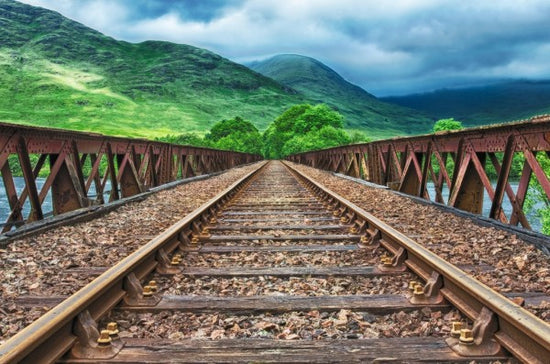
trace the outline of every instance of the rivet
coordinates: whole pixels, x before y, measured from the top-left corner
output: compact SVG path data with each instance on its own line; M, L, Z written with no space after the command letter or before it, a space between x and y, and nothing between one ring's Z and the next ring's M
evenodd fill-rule
M109 322L106 329L109 333L110 336L114 336L119 334L118 326L116 322Z
M151 297L153 295L153 291L149 285L147 285L143 287L143 296L146 297Z
M415 286L420 283L414 280L413 280L409 282L409 290L413 291Z
M422 285L421 284L417 284L414 286L413 295L418 296L424 295L424 289Z
M450 331L451 336L456 338L460 337L462 326L462 322L452 322L451 333Z
M460 336L459 341L460 343L465 345L469 345L473 344L474 340L473 333L471 329L461 329L460 332Z
M102 330L98 339L97 340L98 345L103 346L108 346L110 345L112 340L109 333L109 330Z

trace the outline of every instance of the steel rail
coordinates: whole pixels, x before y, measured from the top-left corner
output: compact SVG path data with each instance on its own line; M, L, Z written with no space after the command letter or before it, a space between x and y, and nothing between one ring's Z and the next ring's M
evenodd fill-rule
M94 280L45 314L0 346L0 363L28 362L33 363L49 363L59 359L77 341L72 329L76 318L83 311L88 310L93 319L97 320L122 300L126 293L124 286L125 279L133 272L139 280L152 272L157 267L156 254L162 249L167 253L174 251L181 242L180 234L190 229L193 223L240 191L268 162L264 162L255 170L249 173L173 225L139 249L102 274Z
M328 196L333 200L337 201L337 209L343 209L354 214L359 219L365 221L369 231L379 231L380 243L394 254L401 248L406 252L404 263L415 273L427 281L435 271L442 279L440 293L459 310L474 321L479 318L484 307L488 309L497 316L498 326L493 336L499 343L517 358L526 363L548 363L550 356L550 325L502 295L480 282L463 271L417 243L353 203L306 176L285 162L282 163L316 193Z

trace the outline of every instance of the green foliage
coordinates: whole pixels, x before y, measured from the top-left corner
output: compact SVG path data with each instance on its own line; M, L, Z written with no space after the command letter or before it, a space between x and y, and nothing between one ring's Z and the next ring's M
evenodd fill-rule
M303 104L293 106L287 110L274 121L268 128L264 134L264 156L268 158L281 158L287 155L308 150L330 147L349 143L351 139L342 129L343 123L343 116L326 105L320 104L314 106L307 104Z
M454 118L449 118L445 119L441 119L437 121L436 122L433 127L432 131L434 132L445 131L456 130L460 130L464 129L464 128L461 122L459 121L454 120Z
M366 91L348 82L333 70L317 60L304 56L287 54L278 56L262 61L253 63L249 65L252 69L273 79L293 89L306 96L310 103L323 103L337 110L345 119L345 128L368 130L368 134L378 139L407 134L424 133L429 131L434 120L426 114L415 110L383 102Z
M533 174L530 181L528 192L525 201L525 211L541 219L542 233L550 235L550 202L544 190ZM550 158L543 153L539 153L536 157L547 177L550 178Z
M372 141L372 139L368 137L365 133L359 130L350 130L352 131L348 131L350 141L349 144L367 143Z
M169 135L162 137L155 138L159 141L175 144L201 147L211 147L212 143L211 143L196 133L188 132L189 133L184 133L176 135Z
M243 152L257 154L261 154L262 144L262 138L260 132L250 121L249 122L238 116L231 119L223 120L215 124L210 131L205 137L205 141L210 142L213 147L218 149L238 151Z
M212 127L210 131L205 137L205 139L215 142L232 134L239 133L237 134L257 133L259 132L257 128L250 122L245 120L238 116L234 118L227 120L223 120L217 123Z
M319 129L315 129L303 135L296 134L284 144L282 151L282 155L286 156L289 155L312 150L324 149L341 145L349 144L350 139L347 133L342 129L337 129L330 125L325 125Z

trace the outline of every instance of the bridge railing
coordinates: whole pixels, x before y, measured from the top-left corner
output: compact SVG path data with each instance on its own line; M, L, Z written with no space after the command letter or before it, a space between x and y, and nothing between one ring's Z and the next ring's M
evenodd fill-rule
M178 145L139 139L111 137L98 134L22 126L0 123L0 170L5 194L2 199L2 209L8 216L2 228L2 233L27 222L43 219L46 213L43 208L45 200L50 199L54 215L93 205L101 204L138 194L156 186L180 179L219 171L259 160L260 156L242 153Z
M399 191L449 205L472 213L481 214L485 195L489 197L491 204L489 217L510 224L531 228L524 210L528 189L537 188L542 198L550 199L550 181L541 164L550 157L550 115L544 115L520 122L448 132L378 141L303 153L290 156L288 160L325 170L341 173L393 188ZM506 197L510 202L511 212L507 215L503 209L503 201ZM513 175L512 163L520 164L519 173ZM427 189L428 181L433 183L432 196ZM514 187L509 183L515 179Z

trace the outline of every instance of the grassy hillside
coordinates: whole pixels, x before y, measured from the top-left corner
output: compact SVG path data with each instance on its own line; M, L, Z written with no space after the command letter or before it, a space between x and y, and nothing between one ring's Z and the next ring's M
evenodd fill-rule
M377 137L388 137L398 135L428 132L433 124L433 119L421 112L381 101L361 88L348 82L333 70L315 59L298 55L279 55L266 60L247 64L250 68L300 92L310 99L320 103L325 103L335 108L344 115L347 127L365 130Z
M545 114L550 113L550 80L544 81L515 81L480 87L449 90L440 90L429 93L384 98L383 100L419 110L429 113L439 118L453 117L464 122L468 126L476 126L508 121L523 119L539 114Z
M134 44L116 40L68 19L55 12L6 0L0 0L0 115L2 121L94 131L117 135L152 137L185 131L204 131L217 121L239 115L254 122L259 128L263 128L289 106L306 101L304 97L270 79L204 49L165 42L150 41Z

